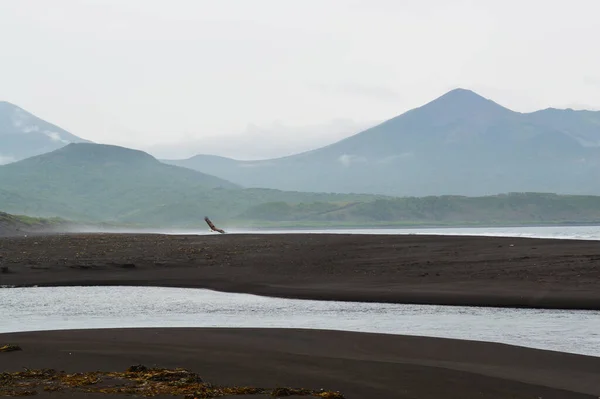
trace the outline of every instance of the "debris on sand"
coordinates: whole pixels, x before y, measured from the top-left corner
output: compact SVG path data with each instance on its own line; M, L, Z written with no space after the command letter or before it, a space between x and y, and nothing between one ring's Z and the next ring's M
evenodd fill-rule
M6 345L0 346L0 352L7 352L20 351L23 349L17 345L11 345L10 344Z
M149 397L161 395L179 396L188 399L212 398L239 395L303 396L308 396L333 399L345 399L341 393L332 391L286 388L266 389L262 388L238 386L228 387L212 385L203 381L197 374L182 368L171 369L159 368L151 368L141 365L133 365L123 372L105 372L99 371L69 374L50 369L33 370L27 369L21 372L7 373L0 373L0 396L24 396L37 395L40 391L51 392L62 392L71 394L76 392L114 394L122 394Z
M316 392L311 390L304 389L284 388L276 388L271 392L271 396L277 397L300 396L311 396L324 398L329 399L344 399L344 397L341 393L337 392L320 390Z
M205 217L204 219L206 223L207 223L211 230L211 231L215 231L220 233L223 234L225 233L225 231L216 227L215 226L212 222L208 217Z

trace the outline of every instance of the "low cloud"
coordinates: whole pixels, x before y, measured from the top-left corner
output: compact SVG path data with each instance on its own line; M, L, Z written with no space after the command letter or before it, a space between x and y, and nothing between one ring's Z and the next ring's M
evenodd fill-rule
M402 98L398 92L388 87L373 85L364 85L357 83L344 83L342 84L333 84L329 85L323 84L316 86L321 91L335 93L337 94L350 95L362 97L367 97L381 101L396 101Z
M54 141L60 142L65 144L69 144L71 142L67 140L66 140L61 137L59 133L50 131L44 131L43 133L47 136Z
M299 126L291 126L275 123L270 126L263 126L249 125L243 133L218 136L211 136L177 142L146 146L141 149L150 153L160 159L177 159L186 158L199 154L217 155L242 160L262 160L287 156L319 148L331 144L365 130L377 124L377 122L355 122L351 120L341 119L317 125Z
M0 154L0 165L2 165L10 163L15 162L17 159L11 156L7 155Z
M361 163L366 163L367 159L363 157L360 157L355 155L347 154L342 154L338 159L338 160L343 166L348 167L352 164Z
M591 85L594 86L600 86L600 77L592 76L585 76L583 79L585 84Z
M575 110L596 111L600 111L600 107L588 104L576 103L569 103L564 106L564 108L569 108Z
M40 131L39 127L34 125L28 126L23 126L23 125L16 122L15 121L15 126L21 128L21 131L25 133L38 132Z

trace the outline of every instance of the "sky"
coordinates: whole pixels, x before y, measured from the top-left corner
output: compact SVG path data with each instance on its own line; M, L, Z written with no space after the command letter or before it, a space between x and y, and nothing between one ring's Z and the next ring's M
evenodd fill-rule
M548 107L600 109L600 53L598 49L600 4L599 0L477 0L212 0L97 0L1 0L0 5L0 100L8 101L79 136L97 142L152 150L155 155L176 158L204 152L249 159L274 156L323 145L426 103L457 87L470 89L516 111L527 112Z

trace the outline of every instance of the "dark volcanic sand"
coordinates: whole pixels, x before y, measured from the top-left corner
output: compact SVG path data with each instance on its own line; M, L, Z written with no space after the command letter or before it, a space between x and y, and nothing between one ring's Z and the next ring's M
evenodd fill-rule
M0 334L0 342L18 343L24 350L20 352L0 353L0 371L18 371L26 368L52 368L69 372L101 370L123 370L134 364L167 368L183 367L200 374L204 380L216 384L270 387L287 386L341 391L349 399L401 398L446 399L482 398L543 399L596 398L600 395L600 358L572 355L497 344L441 339L330 331L266 329L175 329L129 329L64 331Z
M172 236L145 234L70 234L0 239L0 266L8 267L8 273L0 273L0 285L144 285L194 287L286 297L311 299L436 304L595 309L600 309L600 242L590 241L481 237L358 235L324 234Z
M600 242L476 237L343 235L239 235L193 236L85 234L36 236L0 239L0 266L9 268L7 273L0 273L0 285L93 285L104 284L196 287L300 298L449 304L552 307L600 309ZM597 398L600 394L600 359L489 343L347 332L267 329L181 329L177 328L65 331L0 334L0 343L19 344L22 352L0 353L0 371L16 371L26 368L53 368L67 371L122 370L134 364L163 367L187 367L211 383L274 387L278 385L342 391L349 399L368 398L532 398ZM80 394L72 398L99 398L103 396Z

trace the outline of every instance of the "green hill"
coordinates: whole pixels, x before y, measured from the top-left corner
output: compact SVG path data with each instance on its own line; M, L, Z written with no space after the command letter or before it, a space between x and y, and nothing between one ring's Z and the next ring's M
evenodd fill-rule
M17 234L22 234L30 232L45 231L49 231L53 229L58 229L68 222L59 218L52 218L48 219L31 217L22 215L13 215L2 212L0 212L0 237Z
M219 178L185 168L163 164L146 153L121 147L95 144L70 144L58 150L0 167L0 209L7 212L47 217L57 216L80 222L113 222L157 226L196 225L203 222L203 216L208 215L220 219L231 219L253 206L266 202L281 201L292 203L320 201L344 201L353 200L366 201L380 197L368 195L353 195L318 193L303 193L264 189L246 189Z
M236 189L237 185L215 177L187 169L163 164L144 152L113 146L93 144L70 144L58 150L0 167L0 203L3 209L14 212L44 216L61 216L78 220L115 220L139 210L197 195L202 196L214 189Z
M590 224L600 224L600 197L594 196L560 195L543 193L509 193L479 197L449 196L412 197L379 199L367 201L344 203L319 202L296 204L281 202L263 203L247 210L239 216L240 223L257 226L362 226L479 225L483 226L506 225Z
M162 163L146 153L121 147L95 144L70 144L58 150L0 167L0 209L5 212L50 218L60 217L71 221L73 225L100 225L148 227L204 227L203 216L209 216L221 226L286 226L290 227L309 226L331 227L336 226L375 226L540 224L569 223L600 223L600 197L533 193L516 193L476 197L456 196L392 197L369 195L301 192L254 188L244 188L219 178L196 171Z

